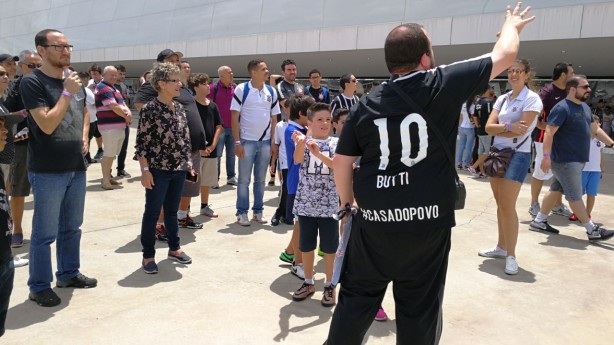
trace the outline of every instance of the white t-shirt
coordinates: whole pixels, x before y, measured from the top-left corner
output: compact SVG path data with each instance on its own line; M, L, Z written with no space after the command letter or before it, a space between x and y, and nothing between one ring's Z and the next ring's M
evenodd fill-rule
M97 121L97 119L96 115L97 111L95 103L95 96L93 92L88 88L85 88L86 96L86 107L89 113L90 119L90 123Z
M280 169L288 169L288 164L287 159L285 142L284 138L284 134L288 125L287 121L283 121L276 124L274 143L279 145L279 149L278 160Z
M240 112L240 139L252 141L265 140L270 140L270 136L271 130L270 126L271 122L271 117L281 113L276 91L272 88L273 94L270 93L269 88L264 85L260 91L253 86L250 79L248 83L249 87L249 92L244 102L242 100L246 83L239 84L235 89L234 96L232 100L230 110Z
M475 126L473 122L471 121L471 117L469 113L467 112L467 108L466 103L463 103L462 108L461 106L462 121L460 125L460 127L465 128L474 128ZM472 114L476 113L475 112L475 104L472 103L469 107L469 112Z
M530 111L541 113L543 106L542 102L538 94L530 90L525 86L518 96L513 100L508 99L512 92L501 95L495 102L494 109L499 110L498 123L511 123L518 122L521 118L523 112ZM524 135L517 137L510 138L501 136L495 136L493 144L496 148L503 148L510 147L514 148L524 140L528 138L516 151L523 152L531 152L531 134L536 126L537 120L537 115L535 117Z
M601 151L606 145L596 138L591 138L590 148L589 155L589 161L585 165L583 171L592 172L601 172Z

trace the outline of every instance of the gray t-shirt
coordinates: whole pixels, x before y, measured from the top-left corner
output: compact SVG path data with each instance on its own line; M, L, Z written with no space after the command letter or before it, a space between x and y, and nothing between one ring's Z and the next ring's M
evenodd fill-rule
M49 135L43 132L31 116L27 118L30 137L28 151L28 170L33 172L46 173L60 173L86 170L86 166L82 152L83 142L83 128L85 99L78 101L73 97L70 105L57 128ZM24 77L20 85L20 91L25 108L29 110L42 107L53 108L61 97L64 89L63 80L50 77L37 69Z

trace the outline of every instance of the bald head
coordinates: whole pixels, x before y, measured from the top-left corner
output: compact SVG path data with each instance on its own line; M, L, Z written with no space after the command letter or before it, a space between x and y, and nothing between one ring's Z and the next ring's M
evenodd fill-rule
M408 72L415 69L421 65L421 60L425 54L431 58L430 68L434 66L434 61L432 55L430 41L422 25L414 23L402 24L394 28L388 35L385 42L385 59L388 69L391 74L399 74L404 72Z
M233 73L232 69L228 66L220 66L218 69L218 76L220 80L220 81L223 85L228 86L233 82Z

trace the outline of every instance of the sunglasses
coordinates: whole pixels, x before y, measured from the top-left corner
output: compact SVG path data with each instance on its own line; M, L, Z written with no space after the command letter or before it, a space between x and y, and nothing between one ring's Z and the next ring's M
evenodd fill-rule
M8 77L8 72L2 71L0 71L0 77L6 77L4 76Z
M47 48L49 47L53 47L57 52L61 52L65 50L65 49L69 51L67 52L72 52L73 48L73 46L71 45L60 45L52 44L48 44L46 45L42 45L42 46Z
M31 69L39 68L42 67L42 64L37 64L33 63L27 64L24 63L24 65Z
M588 84L584 85L579 85L578 88L587 89L591 88L590 87L590 85Z

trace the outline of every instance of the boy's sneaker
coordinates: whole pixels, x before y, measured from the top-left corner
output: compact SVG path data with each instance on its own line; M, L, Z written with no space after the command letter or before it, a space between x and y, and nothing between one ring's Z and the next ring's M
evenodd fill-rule
M507 251L503 250L497 246L494 248L483 250L478 252L478 255L482 257L493 258L506 258L507 256Z
M94 157L95 160L100 160L102 157L104 153L104 150L102 149L98 149L97 152Z
M475 169L470 165L467 170L471 173L472 176L477 178L478 176L479 178L479 175Z
M588 238L589 240L598 241L602 241L607 240L613 237L614 235L614 231L610 230L607 230L598 225L595 225L590 233L587 233Z
M504 272L509 275L516 275L518 272L518 265L514 256L507 256L506 258L506 262Z
M536 217L540 210L540 206L539 203L533 203L535 204L531 204L528 211L531 216Z
M163 224L157 224L156 226L156 230L155 237L157 241L162 242L168 242L168 237L167 239L165 228Z
M568 217L572 215L572 211L570 211L567 207L567 206L562 203L561 204L552 209L552 213L556 214L561 216Z
M280 255L279 258L281 261L292 264L294 260L295 255L287 253L285 249Z
M258 223L262 224L266 224L268 221L264 219L262 213L254 213L252 220L257 222Z
M305 279L304 269L302 264L293 265L291 267L291 273L300 279Z
M550 233L554 234L558 234L559 230L556 229L549 225L547 221L539 222L534 221L536 220L532 220L529 226L529 229L533 231L541 231Z
M184 219L178 219L178 223L180 227L184 228L195 229L201 229L203 228L203 224L194 222L192 218L191 218L188 213Z
M577 217L574 212L572 215L567 218L571 221L579 221L578 217Z
M245 214L241 214L237 215L237 223L242 226L250 226L251 224L247 216L247 214L243 213Z
M298 301L302 301L304 300L315 293L315 286L316 285L312 284L303 283L300 288L296 291L294 292L293 296L293 300Z
M23 233L19 233L19 234L14 233L12 236L11 241L11 248L18 248L23 246Z
M238 185L238 181L236 176L234 176L230 178L227 181L227 185L231 185L235 186Z
M211 206L210 204L205 207L200 209L200 214L206 216L213 218L217 218L218 216L218 214L213 211L210 206Z
M386 313L383 308L380 307L375 317L375 321L386 321L388 318Z
M335 305L336 303L336 295L335 288L332 286L327 286L329 287L324 287L323 295L322 297L321 304L326 307L331 307Z

